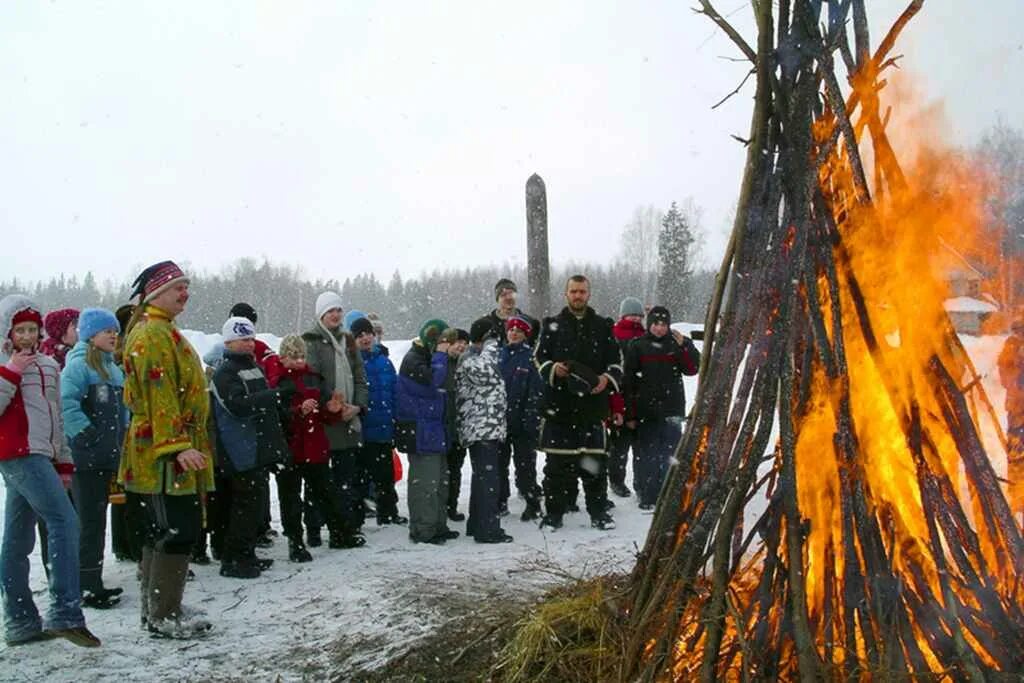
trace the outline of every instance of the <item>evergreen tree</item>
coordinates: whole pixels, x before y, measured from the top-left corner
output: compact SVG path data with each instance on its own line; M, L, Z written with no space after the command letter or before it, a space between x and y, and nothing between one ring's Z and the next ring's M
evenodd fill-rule
M692 316L693 311L688 310L692 302L691 284L692 274L691 250L694 240L690 224L686 216L679 209L676 202L672 202L670 209L662 219L658 242L659 264L657 283L657 300L659 304L667 307L677 321Z

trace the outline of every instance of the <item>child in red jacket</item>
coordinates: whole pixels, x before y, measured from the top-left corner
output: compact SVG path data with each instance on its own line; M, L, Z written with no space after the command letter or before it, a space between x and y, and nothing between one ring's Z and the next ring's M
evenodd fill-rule
M316 507L325 517L330 534L329 548L355 548L365 544L365 538L346 526L338 498L332 494L329 464L329 445L324 425L340 418L343 404L336 395L327 400L319 394L319 378L306 363L306 346L302 338L296 335L288 335L281 342L279 353L280 363L271 370L269 381L272 388L290 384L295 388L286 433L293 461L277 474L277 481L284 535L289 539L289 559L294 562L307 562L313 559L303 542L301 486L305 480L307 492Z
M79 521L62 483L69 484L73 466L64 437L60 397L60 370L54 359L39 353L39 335L44 320L27 297L11 294L0 301L0 430L0 472L6 488L6 507L3 523L3 542L0 551L0 579L4 617L5 642L11 646L62 636L79 646L96 647L101 643L86 627L81 604L79 568ZM29 583L29 556L34 545L36 518L45 520L49 542L51 605L44 625L35 605Z

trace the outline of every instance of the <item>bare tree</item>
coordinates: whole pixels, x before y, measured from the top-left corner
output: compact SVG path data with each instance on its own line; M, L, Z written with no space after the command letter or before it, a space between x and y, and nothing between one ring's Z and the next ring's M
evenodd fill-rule
M988 203L990 228L1000 247L1000 272L1002 301L1007 308L1012 308L1020 298L1019 290L1022 283L1019 261L1024 252L1024 132L1001 121L987 129L977 147L976 153L984 164L994 174L998 191L992 195Z
M618 260L621 266L627 269L635 280L637 290L634 295L646 303L652 302L655 296L659 261L659 251L658 238L664 214L652 205L636 208L630 221L624 226L620 241Z

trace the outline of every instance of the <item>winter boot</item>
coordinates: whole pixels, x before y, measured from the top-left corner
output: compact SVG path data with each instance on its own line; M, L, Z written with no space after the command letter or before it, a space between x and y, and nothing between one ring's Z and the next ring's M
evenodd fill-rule
M602 530L611 530L616 528L615 522L609 514L605 513L593 516L591 520L591 527Z
M627 498L631 496L631 491L623 482L613 482L609 481L609 488L614 495L623 498Z
M63 638L76 645L83 647L99 647L101 643L100 639L90 632L85 625L82 626L64 629L53 629L46 631L49 636Z
M318 547L322 546L321 531L319 527L308 527L306 531L306 544L310 547Z
M548 514L544 515L540 523L541 530L548 528L553 531L563 527L563 522L562 515L549 512Z
M461 522L466 520L466 515L456 509L450 508L448 511L448 520L455 522Z
M538 519L541 515L541 507L539 501L528 498L525 509L521 516L521 521L526 522Z
M142 550L142 558L140 561L140 623L144 630L147 626L149 613L149 592L152 562L154 550L145 546Z
M113 607L120 603L119 588L117 594L111 591L115 589L101 589L98 591L82 591L82 606L95 609L108 609Z
M261 574L261 570L258 565L246 559L238 560L226 560L221 563L220 574L222 576L231 578L248 579L258 578Z
M185 586L189 559L188 554L170 554L154 550L150 572L148 606L149 606L148 629L155 637L182 639L189 639L202 635L211 628L211 624L197 614L183 610L181 602Z
M291 562L302 563L309 562L313 559L306 546L302 543L301 539L291 538L289 541L289 559Z
M352 549L361 547L366 544L365 538L359 533L344 534L340 533L332 532L329 539L329 548L334 549Z

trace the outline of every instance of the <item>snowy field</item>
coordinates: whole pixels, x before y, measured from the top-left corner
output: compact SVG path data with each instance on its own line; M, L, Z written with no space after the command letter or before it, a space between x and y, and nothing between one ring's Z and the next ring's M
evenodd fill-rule
M219 577L217 564L193 568L197 579L186 587L186 603L206 609L215 629L207 639L190 642L153 640L138 626L138 590L134 565L107 558L105 583L126 588L120 606L106 611L86 610L89 627L104 641L102 649L84 650L62 641L16 648L0 647L0 681L85 681L122 678L136 680L348 680L356 672L372 670L407 651L420 640L445 628L453 619L489 601L539 594L557 580L546 568L558 568L576 576L629 570L652 518L637 509L636 499L615 499L617 528L609 533L591 529L586 513L567 515L564 529L543 534L535 524L518 521L524 503L513 496L503 527L516 538L508 545L479 545L463 537L440 547L410 543L405 527L378 527L370 520L364 528L368 545L356 550L311 549L315 561L305 564L289 563L284 539L260 554L276 559L275 565L259 579L246 581ZM985 380L985 386L1002 420L1003 396L994 363L1005 337L962 338ZM49 601L37 551L32 558L32 584L41 610ZM216 335L188 334L201 354L218 340ZM461 509L468 507L470 467L464 466ZM397 366L409 342L388 342ZM404 480L399 484L400 510L406 514ZM688 379L688 398L695 396L695 381ZM274 528L281 529L274 495ZM995 463L999 474L1005 473L1005 463ZM464 532L464 523L453 523L452 528ZM279 339L267 336L265 340L275 346Z

